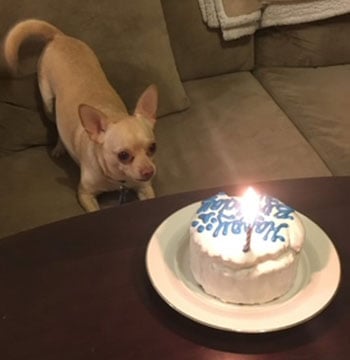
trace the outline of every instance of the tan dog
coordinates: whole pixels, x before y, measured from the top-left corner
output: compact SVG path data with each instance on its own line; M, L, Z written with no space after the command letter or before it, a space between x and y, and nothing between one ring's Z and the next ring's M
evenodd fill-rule
M145 90L138 100L134 114L130 116L122 100L108 82L104 73L93 51L84 43L77 39L65 35L58 29L45 21L30 19L16 24L8 33L4 43L4 50L6 61L14 74L18 74L18 54L21 44L31 36L47 41L38 64L38 79L45 110L49 116L55 115L59 136L59 140L52 154L59 155L65 148L80 167L81 172L78 196L81 204L86 211L94 211L100 209L96 197L101 192L117 190L122 184L136 190L140 199L153 198L154 194L150 181L156 170L152 158L156 148L153 129L156 119L156 112L158 99L156 86L152 85Z

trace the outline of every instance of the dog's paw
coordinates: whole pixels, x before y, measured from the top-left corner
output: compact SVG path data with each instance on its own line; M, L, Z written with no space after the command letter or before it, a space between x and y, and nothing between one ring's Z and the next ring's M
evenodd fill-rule
M137 193L139 200L144 200L151 199L155 197L155 193L151 185L143 187L139 189L138 189Z
M95 196L91 193L85 190L83 186L80 184L78 188L78 198L81 205L84 209L85 211L90 212L98 211L100 208L99 204Z

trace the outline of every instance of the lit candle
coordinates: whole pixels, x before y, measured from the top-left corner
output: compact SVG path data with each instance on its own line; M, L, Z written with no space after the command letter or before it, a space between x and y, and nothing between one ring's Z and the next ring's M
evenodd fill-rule
M246 236L246 242L243 249L244 252L249 252L250 248L251 237L254 225L255 220L258 214L260 206L260 195L255 192L253 188L249 187L242 197L241 204L241 208L243 216L244 221L248 226Z

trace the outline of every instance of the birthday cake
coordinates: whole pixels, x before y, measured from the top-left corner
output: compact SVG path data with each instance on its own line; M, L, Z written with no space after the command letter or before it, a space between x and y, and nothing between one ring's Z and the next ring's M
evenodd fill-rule
M248 223L242 209L242 197L231 197L222 192L201 203L190 225L190 267L195 279L205 292L225 302L240 304L262 304L278 298L287 293L294 283L296 276L300 253L304 242L304 229L300 219L294 210L277 199L264 195L259 197L259 206L253 222Z

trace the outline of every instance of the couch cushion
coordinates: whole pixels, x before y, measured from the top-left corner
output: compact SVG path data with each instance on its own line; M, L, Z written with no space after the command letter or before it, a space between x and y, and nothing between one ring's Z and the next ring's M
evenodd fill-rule
M137 99L146 86L155 82L159 88L160 98L159 115L181 110L188 106L188 100L181 84L174 60L163 15L160 0L135 0L129 1L119 0L79 1L63 0L58 2L46 1L15 0L2 3L0 18L0 36L3 36L10 26L20 19L32 17L47 20L57 26L67 34L79 38L89 44L97 54L108 77L112 84L119 92L130 110L133 110ZM33 91L27 92L26 97L33 97Z
M192 104L190 110L177 114L173 114L159 120L156 126L156 132L158 147L157 157L158 171L155 182L156 193L160 195L241 182L253 182L263 180L331 175L329 170L286 115L278 106L250 72L243 72L187 82L185 88Z
M292 69L282 68L259 69L255 72L256 76L278 104L294 123L303 135L320 155L334 175L350 175L350 122L349 118L350 110L349 96L350 92L350 65L328 67Z
M54 124L42 116L35 110L25 108L9 103L0 103L0 157L14 151L19 151L33 146L54 144L57 138L57 132Z
M350 43L348 36L350 29L350 14L344 15L320 21L303 24L288 26L271 27L257 32L255 38L256 66L283 66L304 67L334 65L348 63L350 62Z
M254 64L254 58L253 37L247 36L234 41L223 42L220 30L216 29L209 29L203 21L199 7L198 0L162 0L162 3L174 54L180 75L183 80L190 80L203 77L212 76L242 70L248 70L252 68Z
M0 183L0 196L1 200L0 215L0 238L25 230L56 221L85 213L78 201L76 192L79 181L79 169L67 154L57 159L50 156L50 148L43 146L36 146L23 151L18 151L7 156L0 157L0 171L2 175ZM101 194L98 198L101 209L119 205L119 191ZM124 202L131 202L137 199L136 194L131 190L123 194Z
M2 176L0 184L1 203L0 214L0 238L23 230L68 217L84 213L76 198L76 185L78 182L78 170L75 164L67 158L63 158L56 162L49 156L47 148L39 146L24 151L20 151L4 157L0 157L0 169Z

